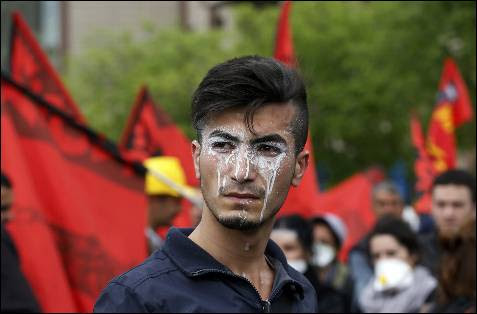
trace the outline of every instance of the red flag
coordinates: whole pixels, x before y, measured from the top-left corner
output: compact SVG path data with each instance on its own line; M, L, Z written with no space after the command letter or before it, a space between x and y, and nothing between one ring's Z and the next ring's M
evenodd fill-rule
M315 205L314 214L332 213L340 217L347 227L348 234L344 244L340 252L340 259L344 261L347 257L349 251L370 229L374 224L375 220L375 216L372 209L371 196L372 187L379 181L385 177L380 170L372 169L368 171L359 173L354 175L330 190L320 194L318 201Z
M473 115L473 111L467 89L456 65L451 58L447 58L444 63L444 67L439 86L439 95L438 100L432 115L428 133L427 148L431 158L435 171L439 173L456 167L456 147L454 131L456 127L472 119Z
M289 23L289 14L291 7L291 1L285 1L282 8L280 15L278 24L276 42L274 58L281 61L286 64L293 67L296 66L296 60L294 52L292 36L291 29Z
M319 186L317 178L310 132L308 136L304 149L310 153L309 164L301 183L297 188L291 188L286 200L279 213L280 216L297 213L307 217L313 212L316 205L316 198L319 193ZM297 63L294 53L291 29L289 23L289 14L291 7L291 1L285 1L283 5L278 24L275 50L274 57L289 66L295 67Z
M14 216L9 228L18 250L24 271L44 312L91 312L96 299L109 280L142 261L146 256L146 243L144 232L146 218L142 176L135 174L130 166L118 155L114 155L106 149L106 145L111 145L41 98L2 75L1 90L1 170L11 178L14 187L15 201L12 209Z
M28 88L38 95L42 95L43 98L67 114L75 118L79 121L85 121L77 106L63 85L57 73L49 62L47 57L36 40L32 32L19 13L15 12L13 15L13 21L11 41L10 64L10 76L17 82Z
M191 142L184 134L174 123L167 113L160 107L154 103L145 85L140 90L126 126L122 135L119 145L122 150L130 158L141 162L145 159L153 155L164 155L178 157L184 169L186 175L187 183L192 186L197 186L198 182L195 175L191 149ZM184 201L183 208L174 221L174 225L179 226L190 226L189 208L189 204Z
M416 210L421 213L429 213L431 208L430 197L430 192L435 174L433 168L429 155L425 147L425 141L420 122L416 116L412 114L410 124L412 142L417 152L417 156L414 165L414 169L416 180L415 190L419 196L418 195L418 200L415 204Z

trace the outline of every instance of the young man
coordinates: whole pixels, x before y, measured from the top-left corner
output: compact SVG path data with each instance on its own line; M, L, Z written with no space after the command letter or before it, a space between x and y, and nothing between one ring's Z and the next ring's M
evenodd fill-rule
M172 229L168 234L165 245L139 266L113 280L103 292L95 305L95 312L154 312L316 312L317 307L315 291L304 277L287 264L284 254L269 238L276 215L284 201L291 185L298 186L307 166L309 153L303 150L308 130L308 112L304 84L295 71L270 58L251 56L229 60L210 69L193 96L192 109L193 122L198 138L192 144L196 175L200 180L202 194L205 202L201 221L194 230Z
M475 178L468 172L461 170L449 170L436 177L433 183L432 190L432 208L431 213L436 225L436 231L424 236L420 239L423 250L422 262L426 266L436 275L439 271L442 249L452 250L452 246L456 245L457 236L461 230L465 223L475 219L476 215L476 189Z

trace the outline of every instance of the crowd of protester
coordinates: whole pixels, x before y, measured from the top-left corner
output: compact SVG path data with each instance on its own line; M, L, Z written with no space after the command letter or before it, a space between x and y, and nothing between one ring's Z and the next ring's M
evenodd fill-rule
M337 258L347 231L339 217L329 214L313 217L308 220L297 215L281 217L276 222L270 238L279 244L287 257L289 264L307 277L317 292L319 312L328 313L417 313L475 313L476 290L475 203L475 180L471 174L460 170L450 170L439 175L433 183L431 216L418 215L418 225L405 218L413 216L404 214L404 202L396 186L390 181L381 182L374 187L371 197L376 220L374 227L351 249L346 263L340 262Z

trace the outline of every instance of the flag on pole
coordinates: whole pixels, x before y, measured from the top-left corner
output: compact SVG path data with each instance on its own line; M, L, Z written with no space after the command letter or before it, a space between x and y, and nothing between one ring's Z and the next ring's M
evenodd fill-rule
M418 198L414 206L417 212L422 213L429 213L431 209L431 200L430 193L435 174L431 160L425 146L425 141L420 121L417 116L413 114L410 121L411 139L417 154L414 165L414 170L416 178L415 190L417 194Z
M51 104L81 122L86 122L77 106L62 83L58 74L50 63L46 54L44 53L29 27L18 12L14 12L13 19L10 53L10 76L17 82L28 88L34 93L41 96Z
M314 206L317 206L316 199L319 193L319 187L312 148L310 132L309 131L307 140L304 149L310 153L308 167L298 188L292 187L290 190L284 204L280 210L279 215L285 215L297 213L307 217L314 211ZM291 1L284 1L278 23L274 58L293 68L297 65L296 58L294 52L291 28L289 22L289 16L291 8Z
M143 180L144 169L139 165L133 165L122 159L114 145L58 109L57 104L51 104L28 89L2 74L1 89L1 170L11 178L14 187L15 201L12 208L14 218L8 226L19 253L23 269L44 312L91 312L96 299L109 280L144 260L147 252L144 231L146 222Z
M289 21L289 17L291 8L291 1L284 1L281 12L279 18L277 30L275 51L274 58L290 66L295 67L297 64L295 55L294 51L292 35L291 29Z
M473 118L473 110L465 83L461 76L455 63L451 58L447 58L444 63L444 67L440 81L438 99L432 114L428 132L427 147L435 172L439 173L456 167L456 155L455 130L459 126Z
M167 113L159 106L155 104L146 86L143 86L139 92L125 128L120 139L119 146L124 155L129 159L142 162L147 158L158 155L174 156L179 159L186 175L186 181L189 186L197 186L198 184L195 174L192 156L191 143L181 130L174 123ZM181 211L174 220L173 225L184 227L190 225L189 209L191 204L184 202Z

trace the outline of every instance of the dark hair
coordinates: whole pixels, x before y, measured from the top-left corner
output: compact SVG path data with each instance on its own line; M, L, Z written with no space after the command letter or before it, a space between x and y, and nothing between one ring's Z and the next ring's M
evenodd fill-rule
M2 172L1 173L1 186L4 186L8 188L11 188L12 186L10 179Z
M449 170L442 173L435 178L432 186L432 190L438 185L450 185L450 184L466 186L470 191L472 199L475 204L476 200L476 187L475 178L468 172L463 170L456 169L452 170Z
M283 216L277 219L274 224L273 229L286 229L294 231L297 233L299 241L306 251L311 252L312 248L313 239L311 226L309 222L305 219L299 215L290 215L288 216Z
M374 185L372 189L372 198L375 199L377 193L381 191L384 191L390 194L398 196L402 199L402 196L397 185L393 182L389 180L386 180L381 182Z
M241 107L247 107L244 119L249 130L253 133L253 116L256 110L268 103L293 103L298 110L291 130L294 136L296 155L303 150L307 138L308 128L308 111L305 86L297 71L272 58L256 56L244 56L246 57L235 58L214 66L207 74L199 85L193 96L192 105L192 117L193 125L196 130L199 143L201 139L201 131L211 113L220 112L227 109Z
M370 233L368 237L368 252L370 252L370 244L371 240L374 236L381 235L389 235L395 238L402 246L406 247L409 253L417 256L415 257L419 257L420 253L420 249L418 240L416 235L411 228L408 223L401 219L395 217L391 215L386 215L380 218Z

